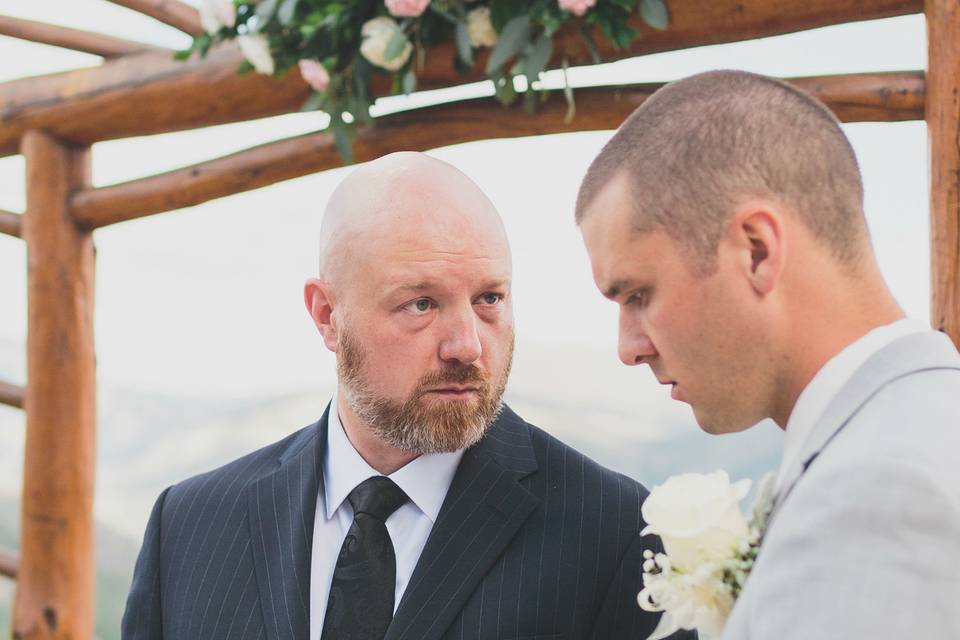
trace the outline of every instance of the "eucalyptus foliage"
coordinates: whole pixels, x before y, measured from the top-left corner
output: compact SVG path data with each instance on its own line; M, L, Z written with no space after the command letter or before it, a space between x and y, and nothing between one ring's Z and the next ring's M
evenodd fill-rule
M554 37L560 29L574 22L597 63L601 61L596 42L602 37L618 49L627 48L640 34L628 24L634 11L651 27L665 30L669 17L663 0L599 0L580 17L562 9L557 0L432 0L422 15L414 18L396 18L400 28L387 45L385 60L396 59L410 42L415 50L401 68L392 72L372 65L360 52L363 25L377 16L391 16L382 0L232 0L236 11L236 24L196 36L190 48L177 54L178 59L185 59L195 52L205 56L213 44L243 36L265 37L275 64L274 75L281 77L301 59L318 60L330 74L330 81L324 91L313 93L303 106L303 110L322 110L330 114L332 130L344 159L350 161L355 126L371 122L369 110L375 98L370 91L374 74L392 76L393 93L409 93L416 90L418 73L431 45L447 41L454 42L452 67L462 74L474 66L475 51L468 34L468 13L479 7L489 7L491 23L498 36L484 70L495 85L497 99L507 107L519 97L513 79L524 75L527 87L522 91L524 106L533 113L538 102L534 82L546 68L554 52ZM564 92L569 105L568 116L573 117L573 94L568 85ZM245 61L238 71L246 73L254 67Z

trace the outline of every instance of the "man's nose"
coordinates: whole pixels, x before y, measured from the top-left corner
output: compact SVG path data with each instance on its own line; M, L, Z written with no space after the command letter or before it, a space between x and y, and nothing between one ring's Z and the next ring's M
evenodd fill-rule
M658 352L649 336L635 322L631 322L621 315L619 331L618 354L623 363L630 366L648 363Z
M463 310L451 311L444 328L445 334L440 344L439 357L445 361L458 361L465 364L471 364L481 357L482 350L477 325L477 320L471 304L470 310Z

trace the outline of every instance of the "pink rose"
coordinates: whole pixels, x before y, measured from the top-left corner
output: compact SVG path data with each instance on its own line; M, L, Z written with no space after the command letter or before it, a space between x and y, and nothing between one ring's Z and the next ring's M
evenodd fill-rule
M568 11L578 16L583 16L587 10L591 8L596 4L596 0L558 0L558 4L560 9Z
M315 90L321 92L326 89L330 81L330 76L328 72L325 68L319 61L311 59L302 59L298 61L298 67L303 80Z
M385 4L390 14L396 17L417 17L421 15L430 4L430 0L385 0Z

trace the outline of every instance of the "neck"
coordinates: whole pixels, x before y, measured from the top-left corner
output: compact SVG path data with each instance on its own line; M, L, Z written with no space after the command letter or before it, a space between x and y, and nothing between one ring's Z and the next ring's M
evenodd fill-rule
M354 412L345 398L345 390L340 386L337 396L337 406L333 408L338 414L345 433L351 444L368 465L383 475L390 475L418 457L418 454L393 447L385 443L374 433L373 429Z
M861 277L845 286L826 287L823 280L813 283L810 296L805 296L789 313L781 343L792 347L791 351L782 354L780 384L782 392L772 419L784 430L800 395L826 363L850 345L872 330L904 318L904 313L877 272Z

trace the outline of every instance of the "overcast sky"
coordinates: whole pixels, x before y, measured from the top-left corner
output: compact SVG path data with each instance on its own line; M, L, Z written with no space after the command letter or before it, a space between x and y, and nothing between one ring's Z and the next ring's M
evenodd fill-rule
M317 230L326 198L344 174L337 169L175 212L121 224L95 232L98 251L96 334L101 381L178 394L234 396L304 390L332 380L332 357L325 352L301 304L301 286L315 271ZM626 369L615 361L616 308L595 291L584 249L572 221L574 194L584 169L611 132L592 132L531 138L479 142L436 150L433 154L461 168L484 188L503 214L515 254L515 302L517 310L518 367L525 367L524 353L550 358L557 370L574 372L584 364L569 354L598 353L607 373L635 380L639 388L657 386L648 371ZM575 84L665 81L712 68L738 68L784 77L869 71L923 69L926 63L924 17L911 16L828 28L769 39L648 56L572 73ZM925 125L918 122L846 125L865 176L868 218L881 266L899 300L912 317L929 318L928 186ZM102 143L94 146L94 183L99 186L165 171L275 139L315 130L324 123L314 112L187 132ZM0 1L0 13L72 26L176 48L187 46L186 35L104 0ZM25 252L19 239L0 236L0 340L23 342L26 328ZM96 57L0 37L0 81L97 64ZM21 211L24 206L24 167L21 157L0 158L0 208ZM488 93L486 84L478 84L464 93Z

